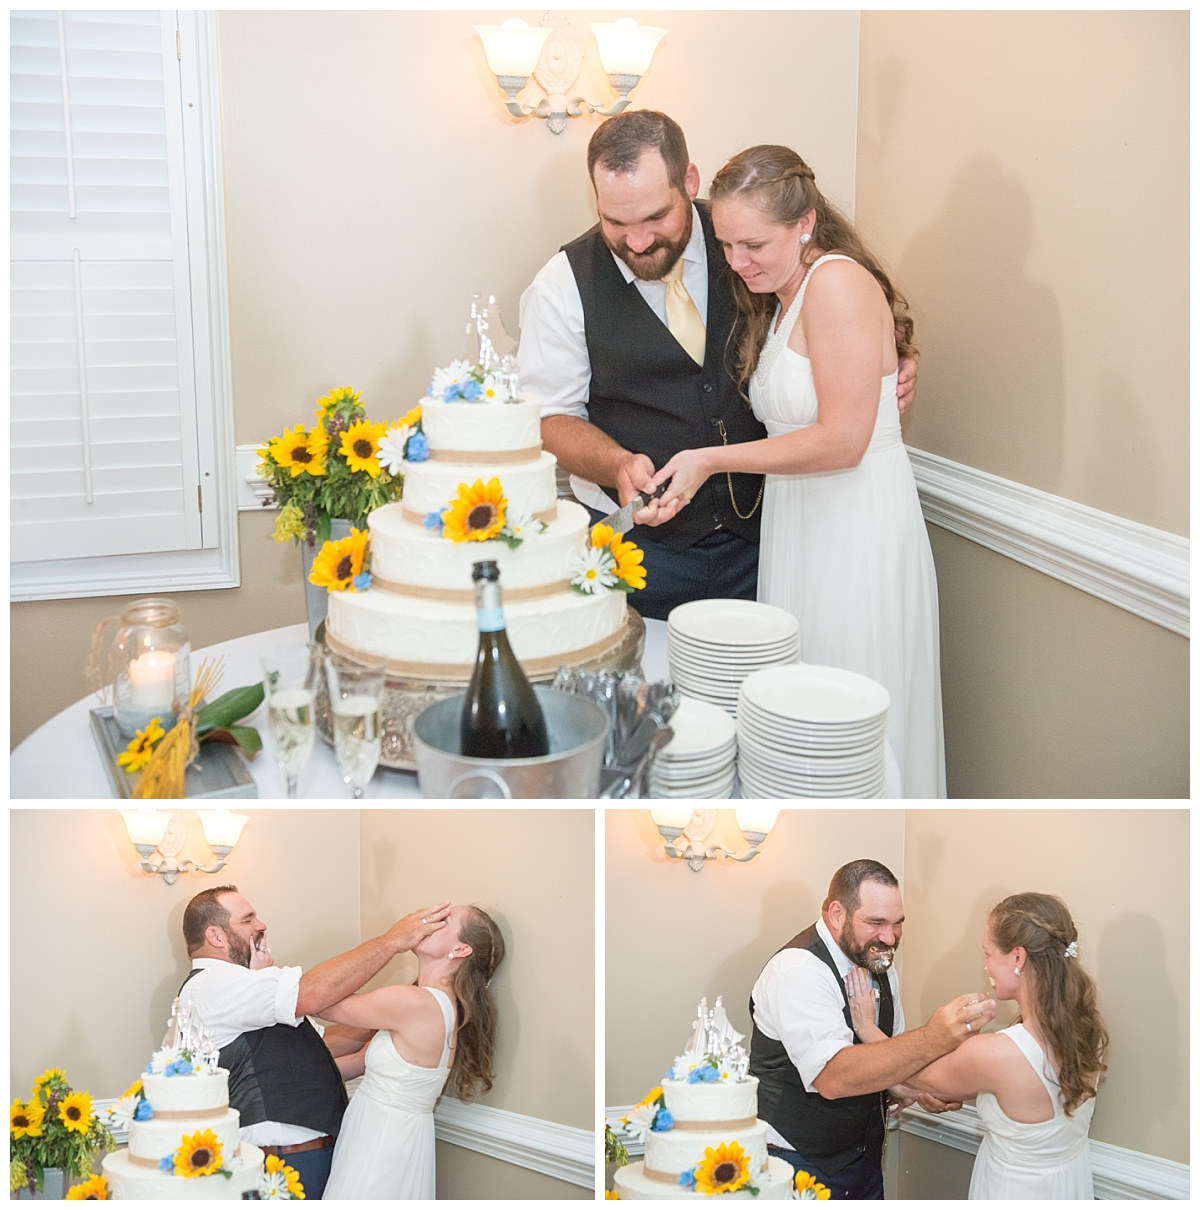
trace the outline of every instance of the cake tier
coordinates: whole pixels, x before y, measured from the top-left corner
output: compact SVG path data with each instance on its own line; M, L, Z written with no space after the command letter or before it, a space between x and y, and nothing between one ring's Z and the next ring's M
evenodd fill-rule
M706 1150L737 1140L748 1157L751 1173L756 1175L766 1170L767 1164L766 1122L754 1121L752 1125L707 1130L687 1129L678 1124L668 1131L653 1131L647 1134L645 1148L645 1168L650 1175L673 1180L683 1172L692 1169L704 1159Z
M226 1164L233 1174L229 1179L220 1174L201 1177L186 1178L167 1174L131 1159L126 1148L103 1157L102 1170L108 1181L110 1197L131 1200L241 1200L245 1193L257 1190L263 1171L263 1151L249 1144L243 1144L239 1156Z
M219 1068L215 1072L209 1073L171 1076L148 1074L142 1076L143 1094L156 1113L189 1113L228 1109L228 1070Z
M535 401L524 400L513 404L479 403L460 401L445 403L422 398L422 428L429 445L431 459L485 464L491 466L535 460L541 451L540 405Z
M372 589L364 593L340 592L329 593L326 635L330 648L350 656L372 655L386 659L394 675L465 681L470 677L478 647L477 619L474 604L447 603ZM626 594L614 590L587 596L572 589L541 599L503 603L506 628L511 647L528 675L538 676L554 672L560 664L580 662L599 657L620 641L627 617Z
M662 1085L666 1107L677 1123L695 1123L752 1120L757 1118L757 1095L759 1084L757 1078L751 1076L738 1082L732 1079L691 1083L684 1080L663 1080Z
M227 1160L238 1153L240 1114L229 1108L164 1117L156 1108L156 1115L149 1120L131 1123L129 1130L129 1150L131 1155L156 1165L165 1156L172 1155L179 1149L183 1137L210 1130L215 1134Z
M637 1162L618 1168L614 1176L614 1184L620 1200L664 1200L711 1199L709 1195L680 1187L677 1183L656 1179L645 1173L643 1163ZM767 1170L754 1178L753 1183L758 1190L757 1200L790 1200L793 1190L793 1171L790 1165L777 1157L769 1157ZM754 1195L743 1189L735 1193L719 1195L721 1201L731 1198L751 1199Z
M369 518L372 588L447 601L474 603L472 564L485 558L498 564L505 605L540 592L564 591L569 583L571 563L585 545L591 520L582 505L566 500L558 502L558 516L544 532L531 534L515 549L500 541L455 543L405 519L403 505L388 504L372 512Z
M508 508L513 514L539 518L548 522L556 516L556 460L552 454L542 450L534 461L498 467L493 459L486 465L436 460L404 464L403 508L414 523L421 524L429 513L443 511L457 498L460 484L472 485L478 479L485 484L494 477L500 480Z

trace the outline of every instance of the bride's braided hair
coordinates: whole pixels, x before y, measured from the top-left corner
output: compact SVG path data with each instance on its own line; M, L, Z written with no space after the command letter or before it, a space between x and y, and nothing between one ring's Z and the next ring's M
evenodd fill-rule
M472 947L472 952L454 973L453 984L459 1019L456 1048L450 1078L451 1088L461 1100L487 1093L494 1083L494 1052L497 1022L497 1004L491 990L492 978L505 955L505 943L496 922L482 909L470 906L458 938Z
M989 930L1000 951L1008 952L1021 945L1026 951L1025 977L1030 978L1034 1015L1057 1062L1066 1113L1070 1114L1094 1094L1097 1078L1107 1068L1102 1058L1110 1040L1098 1009L1096 984L1077 961L1078 931L1064 902L1056 897L1037 893L1023 893L1003 899L989 914Z
M894 314L899 357L906 357L917 352L912 344L913 324L905 298L895 287L848 219L818 189L812 169L791 149L777 145L758 145L736 155L717 174L708 193L711 203L744 193L774 222L792 227L811 210L816 215L813 239L803 258L810 264L820 255L834 252L847 255L867 269L877 279ZM776 303L774 295L755 294L730 270L739 319L737 368L744 386L752 375L771 323Z

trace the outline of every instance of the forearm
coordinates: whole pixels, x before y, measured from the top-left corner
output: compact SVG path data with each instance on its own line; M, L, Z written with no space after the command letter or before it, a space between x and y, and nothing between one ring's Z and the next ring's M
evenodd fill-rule
M542 421L542 435L544 448L554 455L564 469L601 486L611 488L617 485L620 466L631 457L629 452L600 429L578 416L562 414L544 417Z
M945 1053L930 1041L926 1029L922 1027L894 1038L842 1048L824 1067L814 1082L815 1091L827 1099L835 1099L883 1090L908 1081L912 1075Z
M327 1047L335 1058L350 1054L363 1048L374 1036L375 1030L345 1025L329 1025L324 1028L322 1037Z
M355 1051L336 1057L335 1062L344 1082L357 1078L363 1075L365 1071L365 1062L366 1046Z
M369 940L352 950L322 962L304 973L300 979L296 1012L298 1016L319 1015L326 1009L356 992L380 971L398 951L393 942L383 936Z
M761 440L708 447L706 451L709 473L797 474L846 469L860 464L869 439L824 425L819 422L793 432Z

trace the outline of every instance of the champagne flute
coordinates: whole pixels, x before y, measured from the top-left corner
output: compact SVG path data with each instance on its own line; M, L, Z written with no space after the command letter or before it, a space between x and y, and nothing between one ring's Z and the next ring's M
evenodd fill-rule
M342 778L350 788L355 799L361 798L377 767L381 751L381 709L386 676L386 664L382 661L362 662L330 654L325 660L333 722L335 754Z
M264 674L264 691L268 712L268 732L274 759L285 779L287 798L297 798L298 776L311 755L315 738L315 704L322 649L310 643L292 643L278 646L262 653L260 661Z

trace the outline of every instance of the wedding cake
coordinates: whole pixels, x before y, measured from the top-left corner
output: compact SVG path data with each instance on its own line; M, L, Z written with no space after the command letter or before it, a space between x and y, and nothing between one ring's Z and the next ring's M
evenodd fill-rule
M711 1011L702 999L686 1050L674 1062L661 1083L620 1122L628 1138L645 1142L644 1160L617 1169L613 1180L620 1199L662 1200L713 1196L786 1200L793 1195L793 1173L789 1164L767 1154L766 1124L757 1118L758 1079L748 1075L748 1057L741 1043L743 1036L732 1029L720 997Z
M345 655L385 658L393 675L444 680L469 680L477 649L478 633L471 572L476 560L494 560L499 566L506 628L513 650L530 676L547 676L564 664L580 664L605 657L620 648L629 624L625 589L645 584L640 551L617 535L593 532L587 511L576 502L556 498L555 457L541 447L539 403L520 394L508 363L491 365L461 361L436 372L428 394L380 444L380 456L403 474L403 499L376 509L369 515L369 575L354 582L354 590L329 593L325 638L331 649Z
M175 1199L241 1199L245 1193L258 1193L263 1176L264 1154L259 1148L239 1141L239 1113L229 1107L228 1071L217 1067L217 1050L205 1039L203 1031L176 1002L165 1046L154 1054L143 1076L105 1114L111 1127L128 1126L128 1146L104 1157L102 1167L111 1198L140 1200Z

